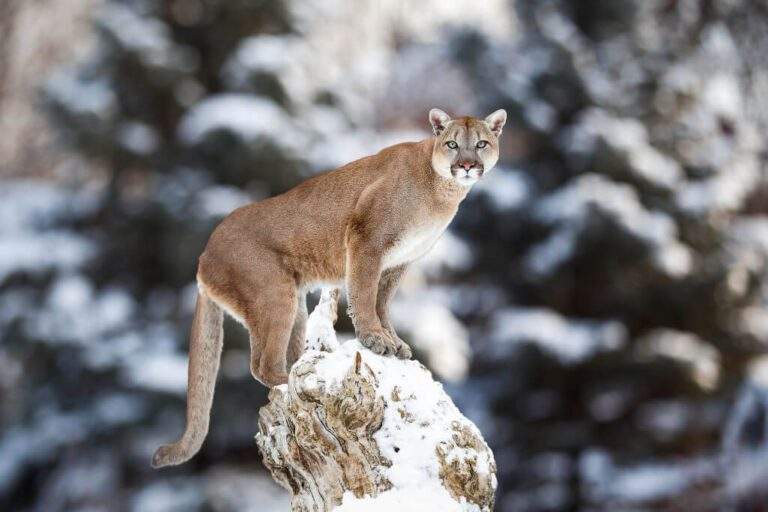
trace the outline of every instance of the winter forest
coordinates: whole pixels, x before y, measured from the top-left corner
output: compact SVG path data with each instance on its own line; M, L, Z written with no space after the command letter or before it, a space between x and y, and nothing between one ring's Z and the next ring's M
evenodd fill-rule
M428 109L483 117L499 107L508 112L499 165L473 188L444 237L405 278L391 309L397 330L491 446L498 467L495 509L500 512L595 511L768 511L768 3L762 0L422 0L3 0L0 11L0 511L288 512L290 496L265 471L254 437L268 390L250 375L247 332L229 318L209 434L201 452L185 465L156 472L149 463L153 450L183 431L189 330L194 306L196 261L215 224L235 208L285 191L305 179L393 144L429 136ZM342 298L336 327L341 341L355 335Z

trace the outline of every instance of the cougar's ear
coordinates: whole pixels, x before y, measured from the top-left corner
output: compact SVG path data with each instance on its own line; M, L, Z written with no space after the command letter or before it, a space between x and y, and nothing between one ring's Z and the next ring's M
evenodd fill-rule
M503 109L499 109L489 115L485 118L485 122L497 138L502 134L502 129L505 123L507 118L507 112Z
M429 113L429 120L435 135L439 135L446 127L451 120L450 116L443 111L436 108L432 108Z

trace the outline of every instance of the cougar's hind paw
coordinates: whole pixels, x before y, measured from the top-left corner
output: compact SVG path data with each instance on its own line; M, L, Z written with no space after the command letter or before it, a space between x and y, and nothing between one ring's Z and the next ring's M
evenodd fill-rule
M262 364L256 378L267 387L272 388L278 385L284 384L288 382L288 373L283 368L275 367L270 367L264 364Z

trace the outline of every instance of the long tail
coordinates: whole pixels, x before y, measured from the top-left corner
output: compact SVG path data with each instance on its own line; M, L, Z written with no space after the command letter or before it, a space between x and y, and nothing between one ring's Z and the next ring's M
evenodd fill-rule
M172 465L177 465L187 461L199 451L208 432L211 409L223 342L223 310L205 295L198 293L195 313L192 327L189 351L186 428L184 434L177 442L159 447L152 458L152 467L157 468Z

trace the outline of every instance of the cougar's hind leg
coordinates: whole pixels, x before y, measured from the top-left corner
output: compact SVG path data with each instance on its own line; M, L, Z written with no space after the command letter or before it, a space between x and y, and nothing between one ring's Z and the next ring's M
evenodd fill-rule
M287 370L289 371L298 358L302 355L306 347L306 324L308 315L306 295L300 291L297 296L297 310L294 321L287 352Z
M251 340L251 371L255 378L267 386L272 387L287 382L286 356L289 342L298 306L296 285L292 282L281 282L273 275L273 281L267 285L262 283L258 296L248 302L246 320Z

